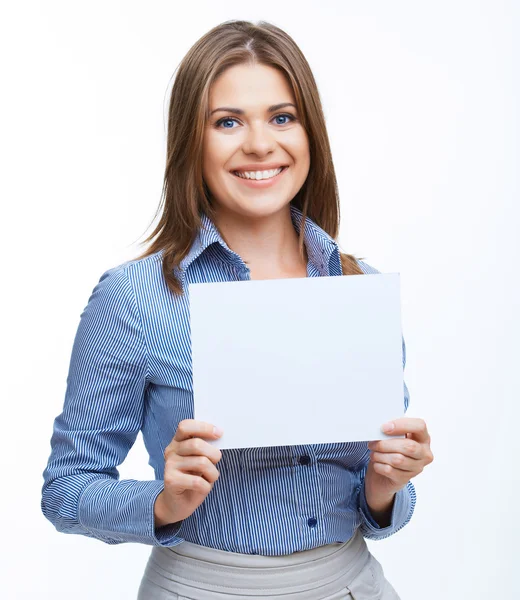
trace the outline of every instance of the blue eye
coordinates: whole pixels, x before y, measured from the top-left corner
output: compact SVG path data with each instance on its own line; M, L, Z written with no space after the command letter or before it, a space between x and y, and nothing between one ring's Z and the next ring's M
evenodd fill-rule
M294 120L294 116L293 118L292 115L288 114L281 114L274 117L275 119L282 118L287 118L290 120L285 122L281 123L277 123L282 125L285 124L291 120Z
M216 124L217 127L224 123L228 123L236 121L236 119L230 118L225 118L223 119L218 121ZM226 128L230 129L233 127L223 127Z
M232 129L235 127L221 127L225 123L229 123L238 122L238 119L230 117L226 117L219 120L215 123L215 127L220 128L228 129ZM282 122L278 122L277 125L285 125L292 121L296 121L296 117L288 113L281 113L272 118L274 119L285 118L289 120Z

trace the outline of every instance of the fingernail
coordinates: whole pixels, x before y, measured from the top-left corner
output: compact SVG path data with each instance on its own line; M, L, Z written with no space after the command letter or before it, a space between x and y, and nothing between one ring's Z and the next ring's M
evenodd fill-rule
M214 435L219 437L222 436L223 432L223 430L215 426L214 425L213 431Z
M396 425L392 422L388 422L383 425L382 428L381 428L384 433L388 433L394 430L395 426Z

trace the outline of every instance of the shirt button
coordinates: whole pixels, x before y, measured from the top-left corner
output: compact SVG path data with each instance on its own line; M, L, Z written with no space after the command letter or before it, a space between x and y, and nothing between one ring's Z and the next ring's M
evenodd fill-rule
M308 526L311 527L315 527L317 524L317 519L315 518L312 518L308 519Z
M309 456L307 455L302 455L299 459L300 464L302 465L306 465L310 464L311 460Z

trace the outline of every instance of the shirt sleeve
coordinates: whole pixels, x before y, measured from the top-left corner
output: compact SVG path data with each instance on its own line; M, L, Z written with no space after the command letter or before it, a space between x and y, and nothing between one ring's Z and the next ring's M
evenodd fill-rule
M142 425L148 371L146 349L137 303L126 267L120 266L105 272L94 289L82 314L72 349L63 410L54 422L50 456L43 474L41 509L46 518L61 532L84 535L111 544L131 542L162 546L176 545L184 540L175 536L181 523L154 528L154 502L164 486L163 480L139 481L130 479L120 480L117 468L123 461L134 443Z
M358 509L360 514L361 520L360 528L364 537L375 540L383 539L392 535L401 529L411 520L414 510L416 502L416 492L413 484L410 480L395 496L391 516L391 523L386 527L380 527L371 515L366 499L364 481L368 463L361 472L361 482L358 490L359 494L359 505ZM358 262L364 274L368 274L379 273L379 271L362 261ZM404 396L404 412L408 410L409 402L410 398L408 389L405 382L403 382ZM402 337L402 349L403 371L406 365L406 347L404 337Z

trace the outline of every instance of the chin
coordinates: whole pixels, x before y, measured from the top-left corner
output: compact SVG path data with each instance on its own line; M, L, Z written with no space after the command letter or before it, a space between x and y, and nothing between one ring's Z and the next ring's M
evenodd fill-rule
M289 205L290 201L281 202L278 200L263 202L260 198L259 201L254 203L250 201L238 203L236 205L227 207L228 211L236 213L249 218L265 218L276 214L285 209Z

